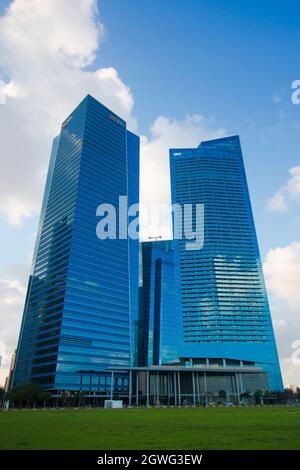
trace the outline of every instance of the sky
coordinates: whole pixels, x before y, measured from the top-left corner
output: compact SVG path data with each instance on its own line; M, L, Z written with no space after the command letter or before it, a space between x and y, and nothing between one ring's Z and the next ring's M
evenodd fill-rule
M195 0L128 0L0 0L0 104L0 226L1 239L0 258L0 353L3 357L0 372L0 384L6 375L10 356L16 345L23 306L52 138L56 135L63 120L87 93L92 94L126 120L129 128L141 136L141 201L146 202L169 202L168 147L196 147L201 141L226 135L240 134L253 209L269 295L274 326L285 384L300 385L300 160L299 152L300 106L292 103L292 82L300 78L298 46L300 42L300 9L298 1L275 2L271 1ZM156 235L158 228L154 227L149 235ZM162 227L163 234L168 234L169 227Z

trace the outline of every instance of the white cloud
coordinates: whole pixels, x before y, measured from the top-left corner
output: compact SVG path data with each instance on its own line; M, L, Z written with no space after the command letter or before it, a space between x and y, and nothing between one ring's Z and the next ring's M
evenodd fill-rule
M16 279L12 280L4 279L0 279L0 306L13 305L18 305L23 302L24 297L25 293L25 288L21 285L19 280Z
M0 384L3 383L7 375L11 356L16 347L17 337L19 331L28 276L28 265L13 265L2 270L0 274L0 353L2 357L2 361L0 369Z
M264 270L266 277L266 282L269 289L276 297L287 301L290 307L299 311L300 307L300 242L295 242L285 247L278 247L269 251L266 257L264 265Z
M284 384L292 384L296 386L300 386L299 377L300 379L300 364L295 362L293 359L295 352L295 342L300 345L300 318L298 313L294 310L290 308L286 302L281 302L271 297L271 308L275 333L277 340L277 344L280 360L283 376ZM284 316L284 319L278 319L279 316Z
M286 211L288 207L286 201L286 197L283 191L282 190L278 190L272 197L268 199L267 204L267 208L271 211L276 211L281 212Z
M3 19L3 31L11 46L21 47L27 55L34 55L39 50L42 52L46 50L48 55L59 53L64 57L82 65L90 64L93 59L94 52L97 48L98 38L101 31L101 25L97 24L94 18L97 14L96 7L96 3L92 0L85 0L81 1L71 0L64 1L50 0L15 0L9 6ZM93 18L92 24L89 22Z
M289 172L291 176L287 184L286 189L290 198L291 198L295 200L300 200L300 166L295 166L289 170Z
M283 372L284 382L286 388L288 384L295 386L293 387L299 387L299 380L300 366L293 363L292 356L294 350L291 349L290 352L291 355L289 357L285 357L281 359L281 365Z
M269 251L264 262L264 270L267 286L270 296L271 309L274 327L276 333L278 346L285 382L296 385L300 385L299 381L300 373L300 364L295 364L292 359L294 351L292 346L295 341L300 339L300 242L295 242L287 246L275 248Z
M201 141L225 136L224 129L213 127L213 121L200 115L187 115L181 120L177 120L164 116L159 116L152 125L150 138L143 136L141 140L141 203L147 206L152 204L157 205L170 205L171 200L170 195L169 156L169 148L197 147ZM165 238L169 238L171 234L171 230L170 221L166 220L161 224L152 218L149 226L149 219L147 220L145 212L141 211L141 235L143 239L148 235L154 236L161 235Z
M300 201L300 166L296 166L289 169L290 177L285 185L282 185L278 191L267 201L267 208L272 211L286 211L290 202L293 201Z
M8 222L13 225L20 225L24 217L29 217L39 210L42 190L52 139L59 130L59 125L85 95L89 92L127 120L129 127L135 130L136 121L132 114L133 98L130 90L123 82L113 67L96 69L92 68L103 33L103 28L99 21L96 0L14 0L0 19L0 46L1 68L6 85L2 89L7 103L0 106L1 146L0 208L6 215Z

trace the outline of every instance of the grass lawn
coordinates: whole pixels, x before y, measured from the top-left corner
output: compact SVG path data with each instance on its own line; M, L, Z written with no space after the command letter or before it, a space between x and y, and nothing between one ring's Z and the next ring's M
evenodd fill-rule
M122 409L108 410L100 409L78 410L36 410L0 412L0 449L89 449L93 450L134 449L183 449L205 450L210 449L300 449L300 407L281 407L253 408L190 408Z

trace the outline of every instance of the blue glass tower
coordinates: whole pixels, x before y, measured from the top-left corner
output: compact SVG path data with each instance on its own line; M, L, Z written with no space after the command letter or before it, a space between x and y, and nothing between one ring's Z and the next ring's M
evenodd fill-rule
M235 136L201 143L197 149L170 149L170 156L172 204L204 204L204 247L198 250L187 250L185 238L174 240L174 252L176 263L176 285L178 314L181 322L182 340L179 356L188 362L221 365L239 365L261 367L267 372L270 390L281 390L283 386L259 252L239 138Z
M140 325L139 366L170 364L178 361L178 347L180 335L179 324L177 320L176 311L174 256L172 245L172 241L166 240L164 241L142 242L142 284L140 288Z
M112 366L129 366L136 361L137 342L132 325L137 324L138 306L138 241L122 237L101 239L96 236L96 227L99 219L96 215L97 207L103 203L119 208L119 196L128 196L128 206L139 201L139 138L127 130L125 121L120 118L92 97L88 95L62 124L61 133L54 141L51 156L34 255L32 272L30 277L17 353L14 377L14 384L30 381L35 381L50 389L57 390L79 390L100 391L107 386L106 368ZM116 227L120 226L118 209L116 215Z

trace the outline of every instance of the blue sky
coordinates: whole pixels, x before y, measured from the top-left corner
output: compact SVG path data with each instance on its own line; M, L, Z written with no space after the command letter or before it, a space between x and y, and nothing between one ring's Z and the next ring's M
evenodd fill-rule
M166 126L171 136L170 121L180 129L186 125L185 135L213 136L217 129L224 129L226 134L240 135L262 257L267 259L268 284L282 363L286 371L286 381L295 382L300 368L290 362L291 342L300 338L300 300L294 284L300 277L297 267L300 263L300 240L299 181L295 177L288 187L289 169L299 166L300 107L291 103L291 83L299 78L300 11L299 2L208 0L176 0L144 1L98 0L100 18L104 31L96 41L96 27L90 10L93 0L46 0L49 10L37 11L37 0L31 0L32 10L22 10L25 0L14 0L15 10L9 17L4 8L11 2L0 0L0 14L4 20L0 25L4 33L0 42L0 80L14 85L7 91L7 106L0 107L3 136L10 133L2 153L3 165L11 161L11 167L0 183L3 193L0 199L1 264L2 277L7 283L8 273L23 286L11 314L13 318L10 329L16 332L2 334L10 354L16 337L22 309L22 295L26 281L26 274L31 261L33 241L37 223L43 183L40 173L45 171L50 152L51 139L60 123L84 94L90 92L107 103L116 103L117 111L134 127L137 120L136 132L148 138L147 159L167 153L161 142L172 142L163 138ZM103 77L97 82L92 72L113 67L120 79L117 84L111 72L107 82L112 88L106 93ZM277 206L268 209L267 202L278 190L285 196L284 210ZM185 115L203 115L206 130L198 124L190 131ZM9 222L9 204L23 215L18 224ZM166 121L156 123L162 138L155 141L151 128L159 116L164 116ZM52 21L56 26L57 45L50 41ZM8 33L14 28L19 36L15 43ZM9 114L12 123L10 128L5 128ZM78 61L86 61L88 67L78 66ZM120 89L126 101L118 98ZM22 132L14 125L21 122ZM28 69L33 76L28 79ZM17 140L21 147L14 146Z
M291 82L299 77L298 48L300 37L300 6L295 2L285 2L283 9L279 2L265 1L225 1L163 0L158 3L146 1L102 1L101 18L107 30L107 41L102 45L99 65L113 65L134 92L136 113L139 119L141 133L147 134L150 125L159 113L178 118L185 114L199 113L214 118L217 125L225 128L229 134L240 134L262 253L266 253L270 246L291 243L299 232L299 222L295 223L291 212L282 217L265 212L265 202L288 177L287 169L299 163L298 141L300 129L300 108L291 103ZM271 99L278 95L282 101L277 104Z
M139 133L147 135L154 119L161 114L180 119L183 115L199 113L215 120L216 125L225 128L228 134L240 134L262 255L271 247L293 242L299 232L299 218L293 209L280 216L265 211L265 202L288 177L288 168L299 164L298 138L300 130L300 107L291 103L291 82L299 77L298 46L300 39L300 8L296 1L288 1L284 3L269 1L254 1L168 0L157 2L133 0L126 2L119 0L104 0L99 3L101 20L105 28L105 39L100 46L99 55L91 68L112 66L116 68L125 83L129 85L134 94L135 112L139 121ZM8 230L2 217L0 221L0 230L8 236L3 236L3 255L18 260L24 257L24 244L17 246L18 233ZM30 251L31 235L37 220L28 220L23 230L23 241ZM0 12L10 3L2 0ZM278 96L281 101L277 103L272 98Z

